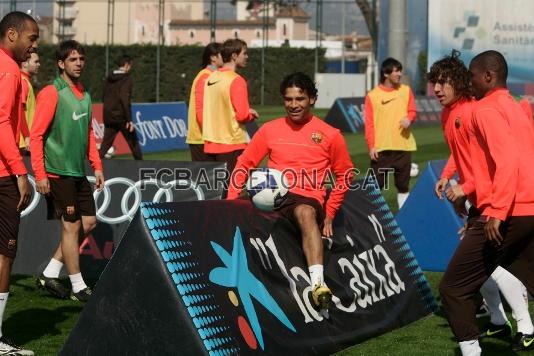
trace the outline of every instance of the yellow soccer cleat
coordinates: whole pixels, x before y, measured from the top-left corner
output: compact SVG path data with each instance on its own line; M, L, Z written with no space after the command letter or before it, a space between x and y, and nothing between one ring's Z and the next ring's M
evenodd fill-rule
M330 289L325 285L315 285L311 293L311 300L314 307L318 310L327 310L329 306L330 302L332 298L332 293Z

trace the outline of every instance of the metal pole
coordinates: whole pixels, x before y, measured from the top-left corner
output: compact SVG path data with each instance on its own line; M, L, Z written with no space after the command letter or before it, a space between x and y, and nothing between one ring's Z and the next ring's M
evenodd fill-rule
M115 0L110 0L111 2L111 24L110 22L111 30L111 43L113 46L114 42L114 20Z
M318 73L319 69L319 48L321 45L322 22L322 4L323 6L322 0L316 0L316 37L315 58L315 73Z
M216 16L217 18L216 9L216 0L211 0L210 3L210 40L211 42L215 42L216 38Z
M10 9L11 13L12 11L16 11L17 5L17 0L11 0L10 3Z
M112 45L113 43L113 36L114 28L113 30L114 14L114 0L108 0L107 23L106 49L105 57L105 73L106 77L108 76L109 72L109 62L110 41Z
M346 32L345 34L346 15L347 11L346 4L344 1L343 5L342 24L342 51L341 56L342 54L341 63L341 73L345 74L345 38Z
M131 0L128 0L128 21L127 38L127 44L130 45L131 27Z
M161 46L163 42L163 36L164 38L163 30L164 12L165 0L159 0L158 23L158 37L157 48L156 79L156 102L159 102L160 98L160 62Z
M267 20L267 24L266 41L266 47L270 46L269 45L269 25L270 11L269 0L266 0L267 4L266 12Z
M268 44L269 16L268 10L269 8L269 0L266 0L263 11L263 28L262 37L261 60L261 82L260 101L260 105L264 106L265 96L265 78L266 48Z
M406 12L407 6L406 0L389 1L389 22L388 45L388 56L395 58L405 65L406 62L406 48L407 40L406 42L407 25Z
M369 86L369 90L378 84L379 79L378 78L378 62L377 64L378 55L377 51L378 45L378 40L379 32L377 18L377 0L372 0L372 27L371 31L372 43L372 62L370 63L371 69L371 82Z
M65 38L65 27L66 7L66 2L63 0L64 1L60 1L61 6L60 9L60 21L61 19L60 26L60 42L64 40Z

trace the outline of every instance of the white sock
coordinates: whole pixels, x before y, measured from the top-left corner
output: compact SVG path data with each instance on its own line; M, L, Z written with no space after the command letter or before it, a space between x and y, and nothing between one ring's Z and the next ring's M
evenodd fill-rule
M76 293L83 289L87 288L87 286L84 281L81 273L78 273L73 275L69 275L70 283L71 281L72 289L73 293Z
M512 309L513 313L513 316L517 323L517 331L526 334L532 334L534 331L534 327L528 309L528 305L525 301L524 290L525 288L521 281L505 269L501 267L497 267L497 268L492 275L500 290L503 295Z
M48 278L58 278L61 270L63 266L63 263L53 258L52 258L47 266L43 272L43 275Z
M7 302L9 294L9 292L5 292L7 293L0 293L0 337L2 337L2 325L3 317Z
M324 283L323 270L323 265L317 264L316 265L312 265L308 267L310 276L311 282L312 287L316 285L323 285Z
M489 310L491 318L491 323L498 325L504 325L508 320L505 313L500 296L499 288L492 275L482 286L480 290L481 293Z
M470 341L465 341L459 342L459 345L463 356L480 356L481 354L481 348L480 348L478 340L468 340Z
M409 195L409 193L398 193L397 196L397 200L399 209L401 209L407 199Z

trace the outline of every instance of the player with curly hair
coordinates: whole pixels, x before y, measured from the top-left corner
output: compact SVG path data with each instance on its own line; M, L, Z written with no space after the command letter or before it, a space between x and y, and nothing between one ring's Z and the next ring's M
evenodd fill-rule
M468 131L474 103L471 93L469 72L461 59L459 51L454 51L449 55L439 60L432 65L427 76L428 81L433 85L435 96L444 107L441 116L445 139L450 147L451 155L435 187L435 192L441 200L442 194L449 181L457 171L460 179L460 185L468 196L471 204L467 226L480 214L474 206L476 202L476 197L472 180L473 176L469 151L469 140ZM509 336L512 331L512 327L506 316L500 299L499 288L513 311L513 315L517 322L517 332L524 334L531 334L534 329L528 309L528 302L525 302L526 288L516 277L505 269L499 266L491 275L480 290L490 310L491 320L484 328L480 336L503 337ZM465 200L459 199L456 205L457 211L465 210Z

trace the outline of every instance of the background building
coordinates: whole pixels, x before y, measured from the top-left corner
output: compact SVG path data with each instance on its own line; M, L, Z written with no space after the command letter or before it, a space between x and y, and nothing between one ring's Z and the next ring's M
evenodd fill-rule
M110 43L126 45L144 43L157 43L158 37L159 9L159 3L155 1L141 1L131 0L114 2L114 12L109 8L107 1L92 1L56 0L53 8L55 43L64 39L74 39L86 44L105 44L108 38L108 8L111 19L109 29ZM162 12L163 20L163 36L165 44L174 44L169 35L169 23L176 19L202 20L204 16L204 3L197 1L182 1L180 2L166 2Z

